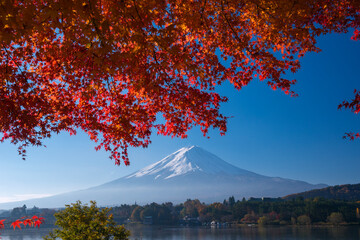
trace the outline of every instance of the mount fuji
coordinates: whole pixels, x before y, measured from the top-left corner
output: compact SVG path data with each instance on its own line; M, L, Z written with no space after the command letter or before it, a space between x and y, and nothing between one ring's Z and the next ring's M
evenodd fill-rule
M178 203L190 198L196 198L206 202L222 201L230 196L240 199L243 197L279 197L295 193L326 187L328 185L320 184L315 185L302 181L294 180L277 177L270 177L257 174L237 167L228 163L211 153L197 146L183 148L157 162L127 176L118 179L98 186L83 190L66 193L44 198L33 199L20 202L4 203L0 204L0 208L10 208L21 204L34 205L40 207L62 207L66 204L79 200L87 202L91 200L96 200L99 205L117 205L126 203L131 204L135 203L144 204L152 202L170 202Z

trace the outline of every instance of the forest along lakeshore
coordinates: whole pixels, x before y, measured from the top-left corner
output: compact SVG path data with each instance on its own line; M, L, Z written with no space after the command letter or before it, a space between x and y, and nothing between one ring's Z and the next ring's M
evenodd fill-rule
M171 203L158 204L154 203L143 206L133 205L123 205L112 208L111 212L117 221L123 223L140 223L152 225L202 226L233 226L254 224L259 225L327 225L331 226L336 225L358 225L360 222L360 202L333 200L329 200L319 197L312 199L305 199L302 197L297 197L296 199L286 200L279 198L255 198L236 200L232 196L220 203L205 204L197 200L188 200L184 203L175 205Z
M338 236L360 238L360 201L333 200L320 197L304 199L304 197L294 195L286 197L289 199L275 198L253 198L237 200L232 196L220 203L205 204L198 200L188 200L180 204L174 204L170 202L161 204L154 203L141 206L136 204L116 206L106 210L113 216L113 220L119 224L125 224L126 228L131 231L132 239L159 239L171 236L178 240L185 235L194 239L227 239L219 236L237 237L241 240L253 235L260 239L264 236L283 237L287 236L291 239L307 239L303 236L321 236L325 235L330 239L342 239ZM39 230L29 229L15 231L8 229L3 232L3 239L19 236L33 236L29 239L36 239L48 234L51 229L55 227L55 214L64 210L42 209L35 207L28 209L25 205L11 210L2 212L0 217L5 217L11 220L32 213L36 213L42 215L46 220Z

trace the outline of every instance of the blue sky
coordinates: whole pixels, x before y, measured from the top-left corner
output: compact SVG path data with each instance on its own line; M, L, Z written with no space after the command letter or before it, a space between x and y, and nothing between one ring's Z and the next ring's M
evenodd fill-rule
M123 164L118 168L109 158L106 152L94 150L94 145L83 132L71 137L66 133L55 136L45 142L47 148L29 148L26 162L17 155L16 147L8 143L0 144L0 202L28 198L34 196L43 196L91 187L119 178L157 161L184 146L198 145L234 165L261 174L303 180L312 183L324 183L332 185L360 182L360 141L350 141L341 139L345 132L360 131L360 117L346 110L337 110L338 104L344 100L351 98L355 88L360 88L359 79L359 69L360 43L350 40L350 34L344 35L333 34L321 37L318 43L323 52L307 54L301 61L302 66L299 72L286 77L299 80L294 89L300 96L294 99L280 91L272 91L265 83L255 80L240 91L236 91L228 84L219 87L219 92L229 97L229 102L223 105L221 110L225 115L233 116L228 123L228 133L224 136L220 136L218 130L210 131L210 139L204 138L198 128L191 130L187 139L178 139L153 135L152 143L147 149L137 148L130 149L131 166L127 167Z

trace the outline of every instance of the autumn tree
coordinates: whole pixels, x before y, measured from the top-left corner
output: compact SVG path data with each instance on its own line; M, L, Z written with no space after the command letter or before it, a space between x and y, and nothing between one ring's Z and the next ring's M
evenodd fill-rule
M300 67L299 59L307 53L321 51L316 45L316 37L326 33L354 31L352 39L360 40L360 2L356 0L265 0L96 0L5 0L0 2L0 130L3 135L1 141L8 140L19 146L19 153L25 156L27 145L39 146L54 133L65 131L75 135L78 130L86 132L97 145L96 149L106 149L118 165L122 159L128 165L127 150L128 146L149 146L151 132L174 137L185 137L188 130L198 125L205 136L210 128L220 129L220 134L225 134L227 117L219 112L220 103L228 101L225 96L219 96L214 87L228 81L240 90L256 77L274 89L279 89L292 96L296 95L291 87L297 80L283 78L287 72L296 72ZM356 113L360 111L360 100L359 91L355 90L354 99L343 102L339 107L348 108ZM359 136L354 133L349 133L349 138Z
M327 221L332 224L334 225L338 225L343 222L344 222L344 218L342 213L338 212L333 212L329 215L331 216L328 216Z
M311 218L309 216L305 215L302 215L297 218L297 223L300 225L310 225L311 223Z
M140 222L141 220L140 213L141 215L141 213L144 209L143 207L139 206L137 206L137 208L136 206L132 212L130 219L135 222Z
M262 216L261 218L260 216L257 222L259 225L265 225L269 224L270 221L269 220L267 216Z
M192 199L188 199L183 203L184 207L181 211L180 213L182 217L189 216L187 217L195 218L193 217L198 217L200 212L205 208L204 204L202 204L198 199L190 200Z

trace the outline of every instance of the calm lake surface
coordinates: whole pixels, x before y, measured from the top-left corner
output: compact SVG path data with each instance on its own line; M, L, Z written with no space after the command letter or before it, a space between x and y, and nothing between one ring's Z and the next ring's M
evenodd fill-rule
M207 228L185 228L149 226L128 226L132 233L131 240L151 240L155 239L164 240L310 240L360 240L360 226L335 227L330 228L328 227L256 227L226 228L221 229ZM48 233L52 229L40 229L12 230L1 231L2 240L39 240Z

